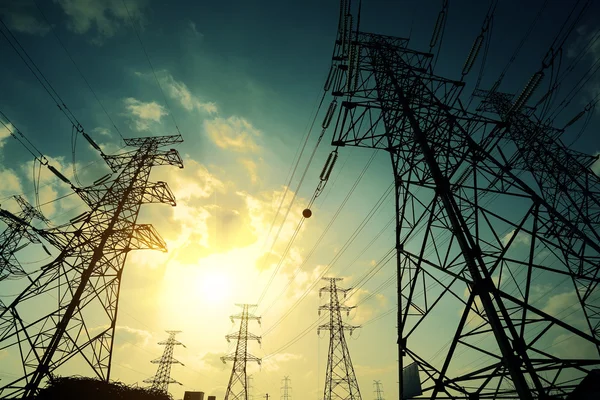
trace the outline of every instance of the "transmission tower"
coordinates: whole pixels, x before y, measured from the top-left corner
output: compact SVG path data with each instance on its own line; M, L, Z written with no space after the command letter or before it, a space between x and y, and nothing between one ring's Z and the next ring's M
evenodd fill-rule
M7 226L5 230L0 234L0 281L7 279L14 279L26 276L26 272L15 256L15 253L27 246L30 243L42 244L37 236L31 233L28 226L34 218L44 222L48 222L41 212L32 206L21 196L14 196L14 198L22 210L15 215L4 209L0 209L0 218ZM22 244L24 238L28 241Z
M248 398L249 400L253 400L254 399L253 390L254 387L253 382L254 378L253 375L248 375L247 378L247 388Z
M73 189L92 209L73 219L65 226L44 230L28 227L61 251L57 258L45 266L24 290L0 310L0 349L21 355L22 368L18 369L19 376L0 387L0 398L32 398L42 382L64 364L76 359L81 361L77 368L83 372L86 366L90 373L102 380L109 380L122 272L128 252L139 249L158 249L166 252L166 245L151 224L137 224L138 213L143 203L166 203L175 206L175 199L165 182L148 183L151 168L160 165L174 165L184 168L177 150L160 150L161 147L182 142L181 135L125 139L125 144L135 149L118 155L101 155L117 177L111 180L109 175L99 179L92 187L80 188L71 185ZM100 152L99 146L83 132L84 137ZM52 170L61 180L70 183L60 172ZM13 221L27 225L20 218Z
M374 389L375 396L375 400L385 400L383 397L383 391L381 381L376 380L372 381L374 382L375 390Z
M336 282L342 280L342 278L321 278L329 282L329 286L322 287L319 293L320 297L323 292L330 292L330 300L328 304L319 307L319 316L322 310L329 310L329 323L318 326L318 333L322 330L329 330L330 334L328 358L324 392L324 400L331 400L336 399L345 400L361 400L360 390L356 378L346 341L344 331L349 331L351 335L353 330L359 328L343 322L341 313L344 311L348 314L353 307L340 304L339 293L343 293L344 297L350 289L344 289L337 287Z
M289 382L290 380L288 376L286 376L281 380L283 381L283 385L281 388L282 391L281 400L291 400L291 395L290 390L291 392L291 387L289 386Z
M589 169L594 158L566 148L560 140L561 131L535 117L535 108L526 105L545 73L539 70L518 97L497 90L473 92L483 99L479 111L470 112L459 99L465 87L465 81L449 79L435 74L433 49L438 47L441 27L439 18L428 51L410 49L409 39L375 34L359 29L360 10L351 9L350 1L342 0L338 33L330 72L324 88L334 97L325 120L336 118L332 144L337 147L352 146L383 150L389 154L395 183L399 376L401 399L422 395L431 398L481 399L486 398L566 398L586 375L600 364L600 316L598 312L600 245L600 179ZM565 311L544 308L548 297L562 291L577 299ZM465 64L463 78L470 70L481 45L477 45ZM542 66L547 69L558 52L551 51ZM571 343L571 351L559 351L561 342ZM533 292L545 286L551 288L536 297ZM588 349L587 353L572 354L578 349Z
M182 331L165 331L169 334L169 338L165 341L160 342L157 344L166 346L161 358L150 361L154 364L159 364L157 371L154 377L145 380L142 382L151 384L151 389L162 392L166 394L168 393L168 385L171 383L182 384L180 383L170 377L171 368L172 364L179 364L184 365L184 364L173 358L174 347L178 345L185 347L180 341L175 340L175 336Z
M249 320L257 320L260 325L260 317L255 316L249 312L249 308L256 307L255 305L241 304L236 304L243 309L241 313L230 317L233 323L235 319L240 319L240 327L237 334L230 334L226 336L228 342L232 339L237 340L235 352L229 355L221 357L222 362L233 361L232 371L224 400L248 400L248 383L246 365L248 361L258 362L259 366L262 360L248 353L248 340L257 340L260 345L261 341L260 337L248 332L248 324Z

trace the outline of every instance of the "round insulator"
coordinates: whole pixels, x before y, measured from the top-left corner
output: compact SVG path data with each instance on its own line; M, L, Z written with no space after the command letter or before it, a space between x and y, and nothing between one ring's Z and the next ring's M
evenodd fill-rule
M312 216L312 212L309 208L303 210L302 214L304 218L310 218Z

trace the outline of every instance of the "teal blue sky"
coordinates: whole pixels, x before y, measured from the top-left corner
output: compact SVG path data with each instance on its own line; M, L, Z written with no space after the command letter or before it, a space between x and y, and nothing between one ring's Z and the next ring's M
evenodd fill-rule
M109 153L121 149L121 140L102 107L125 137L176 134L178 128L186 141L177 147L185 162L185 170L157 169L153 180L168 180L180 204L176 208L145 206L141 219L154 223L169 245L170 253L161 256L148 251L130 257L124 282L113 378L138 383L156 371L150 360L159 357L162 348L154 343L164 339L166 329L180 329L188 349L176 349L176 355L187 367L173 367L173 376L186 386L171 388L176 399L192 388L223 396L231 368L217 360L227 350L228 316L236 311L233 303L257 301L277 263L263 254L271 245L266 236L297 154L313 118L317 120L285 203L287 207L293 191L298 197L284 225L280 215L272 231L283 230L272 252L281 256L300 218L300 213L317 186L319 173L330 150L331 131L326 133L301 187L297 186L311 150L315 147L324 110L314 117L330 64L340 4L335 1L177 1L125 0L155 71L150 67L121 0L0 1L0 15L83 127ZM258 313L265 312L263 328L255 326L257 334L268 329L304 291L334 257L392 181L388 155L378 154L327 235L319 239L372 154L369 150L344 148L326 191L315 203L313 219L307 220ZM4 38L0 36L0 110L67 176L72 178L71 125ZM253 369L257 395L276 393L284 374L292 378L295 396L319 396L323 389L327 340L312 332L288 348L268 357L262 369ZM442 1L365 0L362 5L361 30L411 38L411 47L426 52ZM381 378L388 398L397 397L394 312L364 327L349 344L365 399L370 396L372 380ZM544 2L507 0L498 5L481 89L492 87ZM436 73L457 80L475 37L479 34L488 6L488 1L452 0ZM564 1L550 0L499 89L518 93L538 69L566 14ZM393 246L393 228L389 226L372 246L360 252L394 215L389 197L349 250L344 251L330 272L345 276L349 287ZM14 209L9 196L22 193L33 203L31 156L4 131L0 130L0 204ZM286 344L316 318L319 301L315 288L296 310L262 344L250 349L262 358ZM593 4L588 16L576 28L563 49L562 65L569 65L582 43L598 30L598 4ZM391 310L396 303L393 283L361 306L349 322L361 324ZM108 171L96 153L80 138L75 155L81 181L88 185ZM557 119L560 128L581 110L600 89L600 76L595 76ZM41 208L57 224L83 212L80 203L69 197ZM597 114L572 147L593 155L600 151ZM39 200L42 204L69 192L69 188L44 171ZM600 45L595 46L583 57L565 83L566 92L600 56ZM202 293L204 280L218 284L221 278L235 280L218 300ZM355 296L362 299L394 274L391 262ZM441 347L434 332L447 324L442 320L431 325L431 336L422 338L424 348L430 345L432 354ZM0 353L0 373L10 377L15 360ZM95 92L99 103L57 40L58 36ZM299 264L304 268L286 293L277 297ZM466 94L474 87L481 58L467 77ZM567 144L576 137L582 121L563 134ZM44 257L39 248L21 256L32 262ZM447 319L454 320L460 310L448 304ZM20 284L13 282L0 290L16 294ZM552 307L551 299L540 299L541 306ZM551 283L540 280L539 293ZM549 85L544 81L535 102ZM556 293L569 297L567 289Z

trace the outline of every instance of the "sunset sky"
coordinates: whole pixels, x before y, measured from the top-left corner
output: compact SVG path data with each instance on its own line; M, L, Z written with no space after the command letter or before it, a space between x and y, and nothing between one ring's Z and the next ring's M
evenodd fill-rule
M321 109L290 187L286 186L324 88L337 28L339 1L308 0L302 1L261 0L177 1L125 0L155 71L151 69L121 0L36 0L0 1L0 15L82 125L108 154L119 152L124 145L102 107L125 137L173 135L178 127L185 141L177 146L186 167L155 167L151 181L167 181L177 200L177 207L154 204L143 206L139 222L153 224L168 244L169 252L137 251L129 255L123 276L111 378L132 384L153 376L157 367L149 361L160 357L164 348L156 343L167 338L166 330L182 330L176 338L188 347L177 347L173 356L186 366L174 365L171 376L184 386L170 385L174 399L182 399L184 390L200 390L223 399L232 366L218 358L234 350L224 337L238 328L228 317L239 312L236 302L254 304L263 297L254 313L262 318L262 324L250 323L250 331L262 337L262 345L250 343L250 352L263 360L262 366L250 365L255 400L267 393L278 400L282 377L290 376L293 397L311 399L322 397L329 334L314 330L290 343L318 318L319 289L326 282L313 283L327 267L327 276L345 277L339 286L350 287L394 246L393 195L385 195L393 181L387 153L355 148L343 148L325 192L318 197L291 248L286 248L319 181L319 174L331 149L331 131L327 132L301 185L300 178L317 140L325 109ZM396 292L393 259L347 301L350 306L370 296L345 319L352 325L365 325L347 339L363 398L373 398L373 380L381 380L387 399L398 398L395 318ZM71 125L4 38L0 37L0 109L65 176L72 177ZM361 30L411 38L411 47L426 52L442 1L364 0ZM488 8L487 1L452 0L437 74L457 79ZM497 7L488 65L481 87L489 88L500 74L543 2L508 0ZM518 93L537 69L564 16L563 1L550 1L503 83L502 90ZM11 195L23 194L33 205L32 156L0 126L0 201L2 208L17 210ZM71 190L47 170L41 171L39 198L42 210L56 226L85 211L85 204L74 195L51 203ZM75 150L75 163L81 184L88 185L109 172L103 161L82 138ZM600 152L597 115L573 148L592 154ZM544 298L541 284L538 290L540 308L556 310L573 299L572 292L562 288ZM566 120L578 113L600 88L599 75L571 105ZM576 31L566 47L573 50L598 29L598 22L588 18ZM30 246L19 257L32 270L50 260L40 247ZM11 379L16 358L0 351L0 379ZM435 328L443 330L446 322L440 318L421 345L431 345L433 354L444 344L435 341ZM381 206L348 247L348 239L383 195ZM0 294L6 303L19 290L18 282L0 283ZM57 40L58 35L101 102L101 106ZM580 63L587 67L600 57L599 41ZM364 175L341 210L340 206L364 168ZM282 267L266 287L279 262ZM459 308L447 318L458 319ZM284 193L282 212L276 215ZM77 371L76 363L65 371Z

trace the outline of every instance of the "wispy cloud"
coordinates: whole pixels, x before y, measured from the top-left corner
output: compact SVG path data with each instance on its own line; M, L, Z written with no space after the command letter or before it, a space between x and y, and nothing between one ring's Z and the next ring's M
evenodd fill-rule
M4 122L4 124L0 124L0 150L4 145L5 141L11 134L14 130L13 124Z
M142 10L145 5L146 1L140 0L127 0L127 9L122 0L59 0L57 1L69 19L68 27L74 32L80 34L85 34L92 31L96 34L92 42L96 44L101 44L106 39L114 36L122 27L128 23L128 12L135 20L140 20L142 16Z
M255 161L254 161L250 159L240 159L240 164L245 168L249 175L252 183L257 183L258 179L258 166Z
M34 35L45 35L51 29L45 22L38 18L39 12L34 8L33 3L18 1L7 1L0 5L0 14L4 19L6 23L12 30L22 33Z
M126 98L124 101L126 109L128 110L133 120L135 129L139 131L148 130L150 127L150 122L159 123L163 116L167 115L167 111L162 106L155 102L145 102L132 98Z
M253 127L251 123L242 118L236 116L232 116L226 119L218 118L204 121L204 128L209 138L220 148L240 152L254 152L258 151L259 147L254 139L260 136L260 131Z
M519 244L528 245L530 244L531 238L530 240L530 235L524 232L519 232L516 236L513 241L513 245ZM506 246L515 234L515 229L513 229L504 236L501 240L502 240L502 244Z
M193 111L194 110L206 112L211 114L217 112L217 105L213 102L203 102L196 96L192 94L185 83L175 80L172 76L167 74L163 79L161 79L168 95L173 98L179 101L182 107L189 111Z

